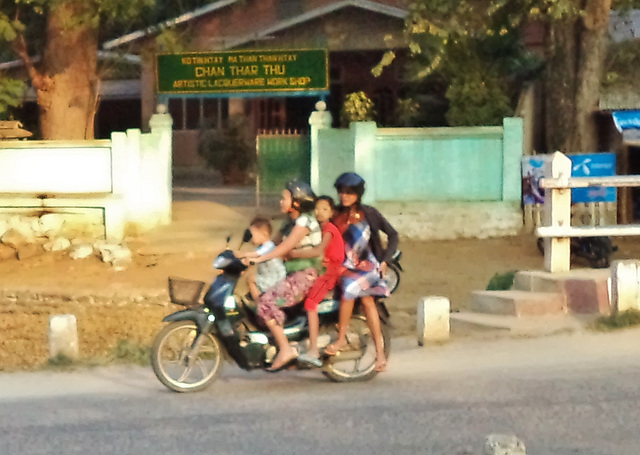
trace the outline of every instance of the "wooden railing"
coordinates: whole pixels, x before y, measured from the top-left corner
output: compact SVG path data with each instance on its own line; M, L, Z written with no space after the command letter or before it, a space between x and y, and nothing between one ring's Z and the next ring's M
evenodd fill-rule
M550 272L562 272L570 270L570 237L617 236L640 236L640 225L582 226L571 226L571 188L602 187L640 187L640 175L611 176L607 177L571 177L571 160L564 154L557 151L549 162L545 163L545 178L540 179L540 186L545 189L545 198L543 210L543 226L537 228L536 232L538 236L544 238L545 269Z

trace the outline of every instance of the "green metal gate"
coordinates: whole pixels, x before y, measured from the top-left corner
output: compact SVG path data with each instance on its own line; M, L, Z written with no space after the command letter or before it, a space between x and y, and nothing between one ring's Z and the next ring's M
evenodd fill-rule
M268 131L259 133L256 138L257 167L258 171L256 186L258 195L273 195L280 194L286 183L293 179L299 179L306 182L310 182L310 144L308 135L296 132L286 131Z

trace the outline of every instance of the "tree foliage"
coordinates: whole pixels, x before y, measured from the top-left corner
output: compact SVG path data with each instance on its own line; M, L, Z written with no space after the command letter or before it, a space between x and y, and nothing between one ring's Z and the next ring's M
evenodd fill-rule
M414 80L439 79L446 81L446 96L450 106L446 117L450 125L486 125L501 124L504 116L512 114L518 90L522 82L533 77L540 68L539 59L524 49L516 31L522 20L513 12L518 10L515 2L499 6L490 2L439 0L432 1L417 0L412 2L406 30L409 40L412 57L411 72Z
M639 6L639 0L412 0L406 27L414 66L415 80L423 80L437 76L446 80L449 109L447 117L451 124L477 124L478 121L496 123L499 116L508 111L506 105L513 107L516 94L522 82L542 75L545 83L546 111L546 146L548 150L585 151L596 147L594 116L603 68L610 8L627 9ZM522 35L523 25L535 23L544 29L544 52L541 56L545 71L533 55L524 49Z
M101 76L98 71L97 56L100 42L177 15L210 2L205 0L15 0L10 2L0 2L0 60L5 61L17 58L23 62L30 84L36 89L40 111L41 134L45 138L68 139L93 137L93 121L99 100L98 96ZM9 83L9 75L5 75L0 85L0 110L19 101L20 96L14 83Z

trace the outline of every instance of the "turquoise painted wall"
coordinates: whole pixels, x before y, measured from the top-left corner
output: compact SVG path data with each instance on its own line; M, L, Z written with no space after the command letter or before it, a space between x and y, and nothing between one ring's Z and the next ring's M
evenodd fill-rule
M343 172L353 170L360 173L367 181L366 203L381 202L396 202L499 201L519 201L521 196L521 171L520 164L523 151L523 124L520 118L506 118L502 127L409 128L377 129L372 121L352 125L348 130L321 129L318 136L317 155L319 181L316 186L319 193L334 193L331 185L336 176Z
M489 134L479 135L467 130L451 131L444 132L427 130L418 135L385 135L384 130L379 130L374 150L376 175L375 199L379 201L467 201L500 200L502 195L502 128L497 128Z

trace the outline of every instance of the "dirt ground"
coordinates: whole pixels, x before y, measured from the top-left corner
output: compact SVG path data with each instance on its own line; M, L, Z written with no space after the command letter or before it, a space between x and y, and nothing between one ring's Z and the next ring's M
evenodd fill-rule
M81 359L87 362L113 361L117 345L125 340L128 346L149 346L164 316L178 308L169 303L166 289L167 277L174 276L209 281L216 275L210 263L224 247L226 234L233 234L231 247L237 247L241 233L256 210L251 207L232 207L208 201L179 201L174 203L174 222L147 235L127 239L126 243L134 253L134 263L125 270L117 271L96 256L74 261L63 253L48 253L22 261L11 259L0 262L0 370L31 369L46 365L48 356L47 335L49 315L71 313L77 316ZM464 309L471 291L485 288L494 274L514 270L541 269L544 263L531 234L522 236L490 239L463 239L447 241L413 241L401 239L403 273L399 290L387 300L397 334L408 333L415 328L415 309L421 296L442 295L449 298L453 309ZM640 240L629 238L616 240L619 249L614 258L640 258ZM264 209L260 213L275 213Z

